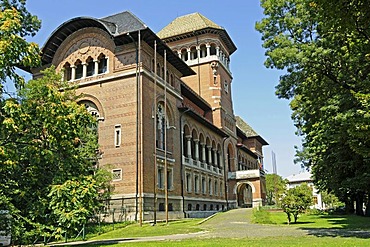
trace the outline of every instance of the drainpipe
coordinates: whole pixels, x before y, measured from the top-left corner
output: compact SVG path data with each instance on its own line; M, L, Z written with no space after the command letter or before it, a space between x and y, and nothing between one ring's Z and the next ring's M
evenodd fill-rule
M227 211L229 207L228 200L228 175L225 162L224 147L225 142L230 136L223 138L222 147L223 167L224 165L224 178L225 184L224 182L225 192L226 208Z
M139 108L139 102L137 102L137 115L136 119L137 123L136 136L136 186L135 205L136 210L135 215L135 220L137 223L138 217L138 193L139 173L138 175L139 169L139 161L138 163L139 157L139 142L138 144L139 136L139 116L138 112ZM134 39L130 34L131 33L127 33L127 36L131 39L135 46L136 54L136 68L135 72L136 78L137 88L138 86L138 48L137 44ZM139 96L139 92L137 92L138 97ZM136 99L139 100L139 98Z
M183 153L183 133L182 118L185 113L191 110L189 108L180 114L180 151L180 161L181 167L180 165L181 179L181 193L182 199L183 213L185 219L186 217L185 207L184 190L184 171L182 159Z

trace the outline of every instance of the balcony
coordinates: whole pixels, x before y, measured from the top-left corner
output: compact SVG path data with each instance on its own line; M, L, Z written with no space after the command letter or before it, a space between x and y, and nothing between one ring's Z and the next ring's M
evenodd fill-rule
M264 171L263 171L259 169L254 169L252 170L245 170L232 172L228 172L228 179L244 179L259 178L264 176Z
M197 168L200 170L211 172L218 175L222 174L222 169L197 160L183 156L182 157L182 163L188 167Z

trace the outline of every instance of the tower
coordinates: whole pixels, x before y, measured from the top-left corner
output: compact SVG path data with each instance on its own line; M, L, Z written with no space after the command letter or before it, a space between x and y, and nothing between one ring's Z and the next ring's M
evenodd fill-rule
M213 124L222 129L232 136L236 136L235 121L231 91L232 74L230 70L230 55L237 50L235 45L224 28L218 25L199 13L194 13L179 17L174 20L157 34L188 66L196 72L196 75L186 77L181 79L211 105L213 113Z

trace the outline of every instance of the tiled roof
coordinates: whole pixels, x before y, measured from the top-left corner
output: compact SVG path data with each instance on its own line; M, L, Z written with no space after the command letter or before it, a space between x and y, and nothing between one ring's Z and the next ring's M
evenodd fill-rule
M236 116L236 124L239 129L248 137L257 136L259 136L257 132L240 117L238 116Z
M162 39L163 39L181 34L187 33L207 28L223 29L223 28L207 18L199 13L194 13L179 17L174 20L160 31L156 34Z
M286 177L286 179L290 182L299 182L312 181L312 177L311 179L312 174L309 172L303 172L305 173L294 174L290 176Z
M129 11L126 11L106 17L100 19L100 20L105 22L112 23L116 26L115 35L119 35L119 34L132 32L134 31L146 29L148 27L142 21Z

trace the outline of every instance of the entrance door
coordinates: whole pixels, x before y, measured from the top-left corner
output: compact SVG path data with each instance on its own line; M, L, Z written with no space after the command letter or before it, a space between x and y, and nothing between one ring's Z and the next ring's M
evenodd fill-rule
M237 193L238 203L238 207L252 207L253 199L252 190L251 186L245 183L242 183L238 188Z

